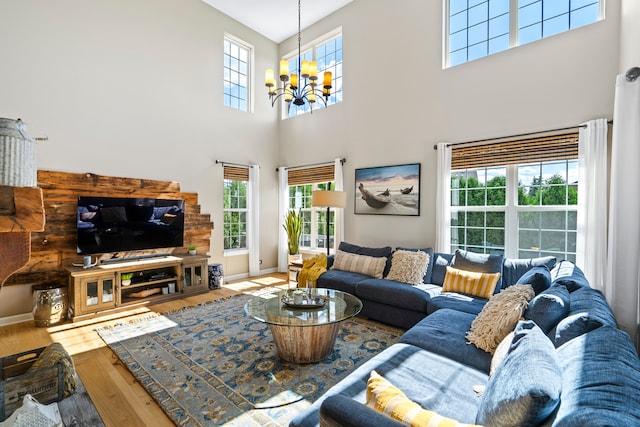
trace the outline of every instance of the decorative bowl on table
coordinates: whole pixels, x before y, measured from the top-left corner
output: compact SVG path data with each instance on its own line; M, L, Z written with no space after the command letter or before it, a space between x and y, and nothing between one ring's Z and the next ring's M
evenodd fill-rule
M283 295L281 299L282 303L288 307L295 308L316 308L323 307L326 303L329 297L321 295L311 295L303 293L301 300L295 300L293 295Z

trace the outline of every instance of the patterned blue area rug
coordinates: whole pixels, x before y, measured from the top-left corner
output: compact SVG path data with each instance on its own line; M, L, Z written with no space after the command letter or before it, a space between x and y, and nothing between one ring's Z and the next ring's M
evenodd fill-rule
M213 425L242 426L286 426L291 418L308 406L328 389L364 362L398 340L403 331L379 323L356 318L342 322L333 352L326 360L312 364L297 364L280 360L277 356L275 346L268 325L253 320L244 313L244 304L252 297L246 294L162 315L150 316L140 320L96 330L103 339L176 424L182 426L209 426Z

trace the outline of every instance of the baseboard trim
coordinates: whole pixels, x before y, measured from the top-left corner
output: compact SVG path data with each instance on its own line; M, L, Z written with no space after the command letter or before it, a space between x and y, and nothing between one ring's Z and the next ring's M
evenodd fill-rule
M241 273L243 274L229 275L225 275L224 278L224 283L227 283L233 281L242 280L250 278L249 274L247 273ZM268 269L260 270L260 275L264 275L268 274L277 273L277 268L272 268Z
M22 314L21 314L10 316L0 318L0 326L5 326L17 323L20 323L34 320L33 314L31 313L24 313Z

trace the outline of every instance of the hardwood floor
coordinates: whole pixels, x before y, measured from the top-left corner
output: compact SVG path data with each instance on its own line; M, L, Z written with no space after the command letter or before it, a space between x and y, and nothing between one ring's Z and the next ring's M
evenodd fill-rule
M73 323L67 323L47 328L36 327L32 321L0 327L0 358L9 355L45 346L53 342L60 342L73 358L77 372L104 422L107 427L137 427L146 426L161 427L174 425L152 398L121 363L94 330L95 328L133 319L151 312L166 312L242 293L247 293L269 286L287 288L286 274L274 274L225 284L219 289L203 294L142 308L138 308L94 319Z

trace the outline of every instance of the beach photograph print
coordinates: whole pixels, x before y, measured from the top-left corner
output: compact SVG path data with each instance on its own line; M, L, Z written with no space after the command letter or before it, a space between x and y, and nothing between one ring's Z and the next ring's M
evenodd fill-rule
M355 214L371 214L416 216L420 215L420 163L355 169Z

